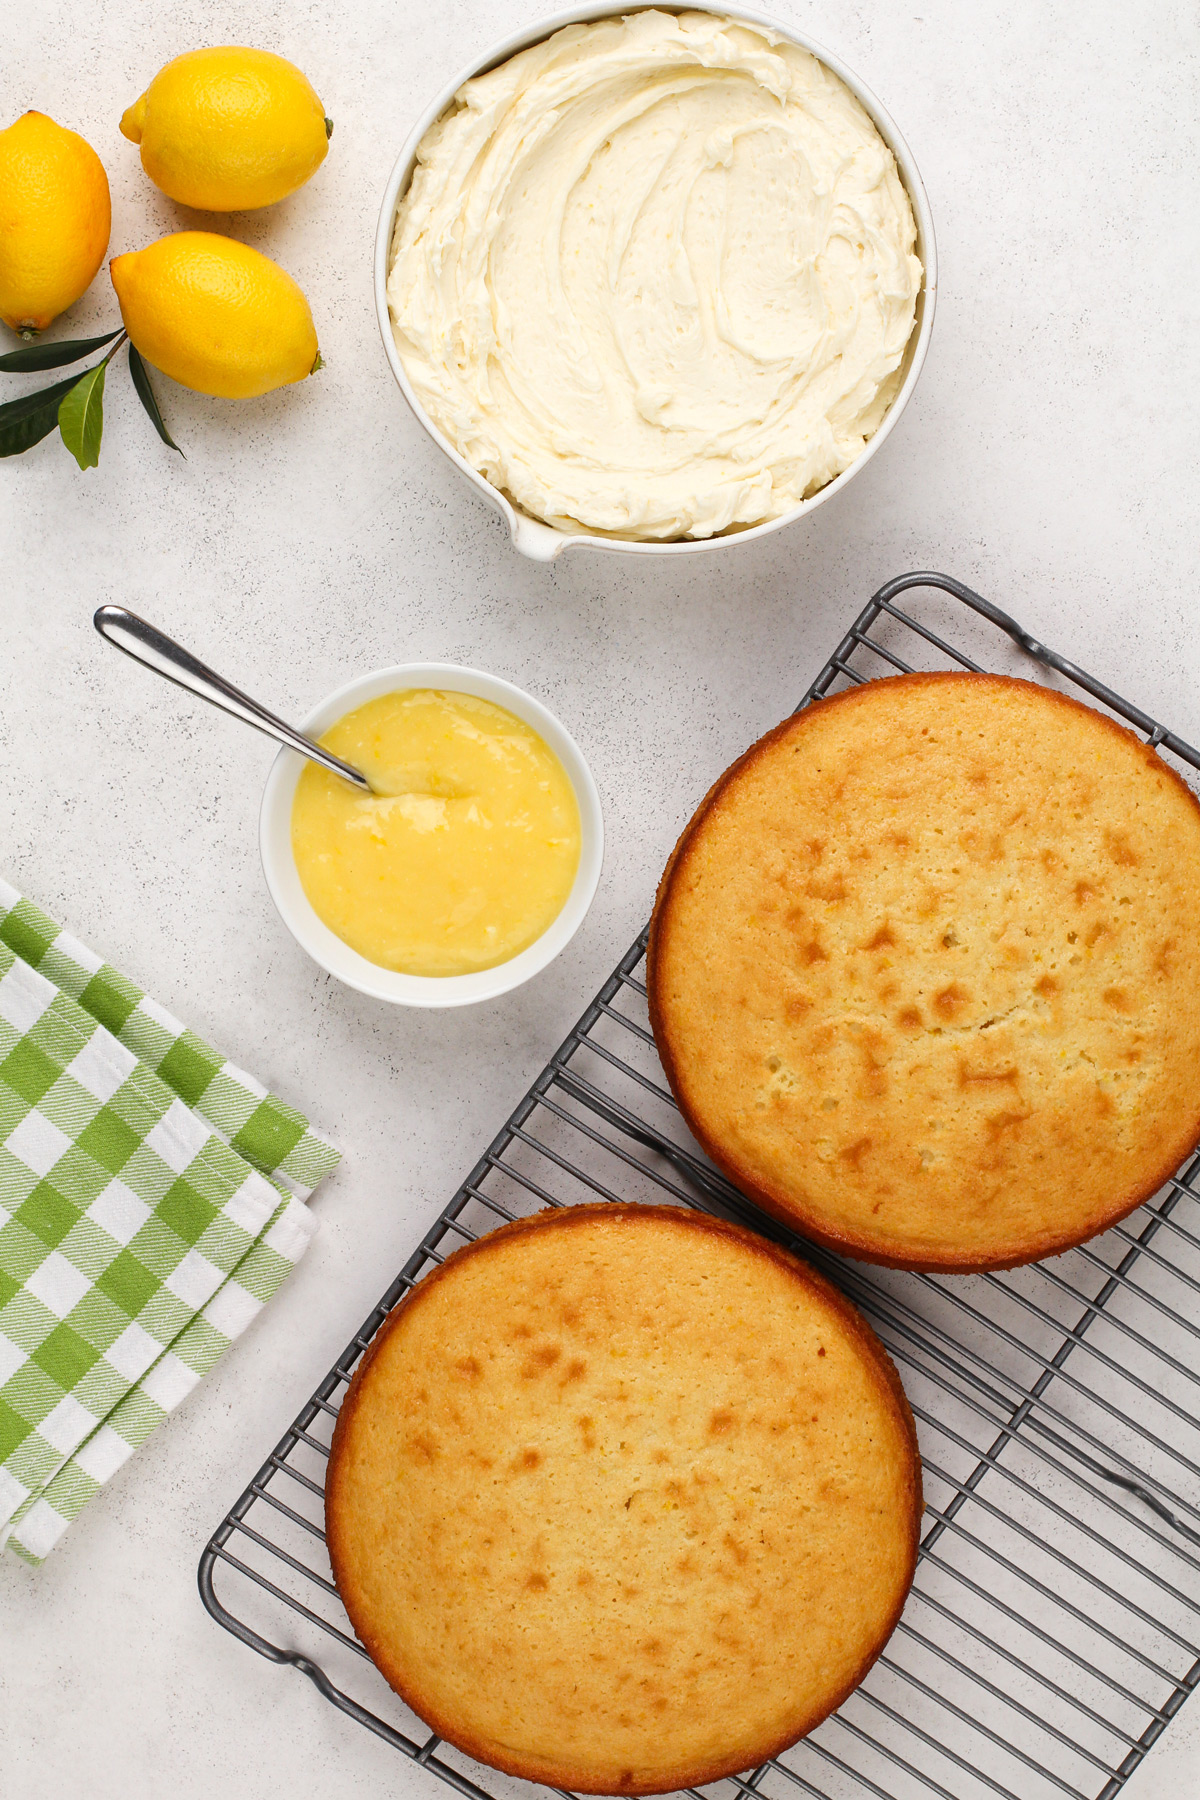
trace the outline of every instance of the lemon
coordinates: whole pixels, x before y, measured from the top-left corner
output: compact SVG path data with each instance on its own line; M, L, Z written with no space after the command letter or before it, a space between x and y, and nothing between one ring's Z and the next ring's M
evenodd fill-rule
M119 123L123 136L140 145L142 166L149 177L170 198L200 210L227 211L260 208L282 199L308 181L325 157L332 127L314 90L300 70L281 56L249 48L226 46L186 53L164 66Z
M28 334L44 328L83 293L96 274L108 245L111 222L110 192L105 171L93 148L78 134L59 125L41 112L28 111L0 134L0 317L8 326Z
M182 385L207 394L232 398L251 397L303 379L320 366L316 334L307 300L296 282L272 260L235 240L213 233L188 231L164 236L141 251L116 256L109 265L128 338L147 361Z

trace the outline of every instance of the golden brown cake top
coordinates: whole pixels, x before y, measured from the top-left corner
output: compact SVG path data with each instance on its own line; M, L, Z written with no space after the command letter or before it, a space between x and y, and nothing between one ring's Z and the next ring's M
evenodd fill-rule
M807 1266L744 1230L672 1208L590 1206L559 1210L496 1232L454 1256L393 1313L355 1379L340 1416L326 1489L329 1548L339 1589L355 1629L387 1678L433 1729L483 1762L549 1784L601 1793L663 1792L753 1766L812 1728L859 1681L892 1629L912 1578L921 1502L912 1420L890 1360L856 1311Z
M771 732L720 780L685 832L660 887L648 960L652 1026L670 1080L687 1120L708 1151L746 1192L817 1240L858 1256L915 1268L1001 1268L1078 1244L1132 1209L1170 1175L1200 1137L1200 939L1193 922L1200 877L1200 808L1187 786L1139 739L1092 709L1031 683L984 675L927 674L879 680L812 706Z

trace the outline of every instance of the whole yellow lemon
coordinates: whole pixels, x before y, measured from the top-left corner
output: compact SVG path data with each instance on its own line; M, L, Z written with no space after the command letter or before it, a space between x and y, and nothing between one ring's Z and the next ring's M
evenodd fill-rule
M28 111L0 134L0 319L13 329L28 333L42 329L83 294L101 265L109 240L111 221L110 193L106 173L97 155L84 138L37 111Z
M228 211L261 208L281 199L306 183L325 158L332 125L311 85L297 67L278 55L250 48L225 46L185 53L164 66L119 123L123 136L140 145L142 166L149 177L169 198L201 210Z
M206 394L234 398L251 397L303 379L320 366L317 338L307 300L296 282L272 260L235 240L213 233L188 231L167 235L142 250L118 256L110 261L110 271L128 337L146 360L182 385Z

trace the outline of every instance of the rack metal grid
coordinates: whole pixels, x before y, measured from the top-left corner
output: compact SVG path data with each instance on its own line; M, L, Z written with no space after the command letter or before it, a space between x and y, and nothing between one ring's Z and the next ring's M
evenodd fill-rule
M896 1633L865 1682L834 1717L780 1758L704 1791L715 1800L1057 1800L1112 1800L1200 1679L1200 1156L1126 1222L1068 1256L1008 1273L946 1278L880 1271L823 1254L758 1213L702 1156L684 1128L663 1080L645 1015L644 934L631 948L213 1535L198 1568L203 1602L217 1621L266 1658L300 1669L334 1705L473 1800L520 1800L535 1790L477 1765L427 1730L390 1691L355 1640L332 1583L322 1535L323 1474L333 1423L354 1369L394 1303L457 1246L520 1214L594 1198L666 1201L722 1212L799 1249L866 1312L898 1365L918 1423L927 1505L916 1583ZM802 702L875 677L916 667L1001 668L1082 692L1194 771L1200 753L1034 638L979 595L943 574L912 573L884 585L854 623Z

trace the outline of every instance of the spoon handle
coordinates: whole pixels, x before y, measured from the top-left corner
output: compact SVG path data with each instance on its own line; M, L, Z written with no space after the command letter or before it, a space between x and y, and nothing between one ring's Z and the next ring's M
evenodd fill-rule
M373 792L367 778L358 770L297 731L188 652L182 646L137 615L120 606L104 605L95 612L93 622L98 632L126 654L153 671L316 762L365 793Z

